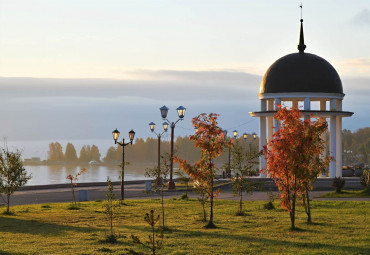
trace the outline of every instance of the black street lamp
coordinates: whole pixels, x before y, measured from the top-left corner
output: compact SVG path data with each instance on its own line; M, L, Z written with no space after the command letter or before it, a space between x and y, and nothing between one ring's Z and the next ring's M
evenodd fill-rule
M244 140L247 141L248 137L248 135L249 134L245 133L243 135ZM256 133L253 133L252 136L253 140L256 140L257 136ZM249 143L249 154L250 154L252 150L251 147L252 143L251 145L251 140Z
M229 145L228 150L228 168L226 172L226 174L227 178L231 178L231 148ZM228 131L225 129L224 131L223 129L225 139L227 139L227 135ZM233 132L234 136L235 134L234 132L235 132L234 130ZM237 135L237 131L236 131L236 135Z
M150 130L155 134L157 135L158 139L158 171L160 168L160 149L161 137L166 131L167 133L168 128L168 124L169 123L165 122L162 124L163 126L164 131L161 133L157 133L154 131L155 127L156 124L154 122L150 122L152 123L149 123Z
M132 144L134 139L135 133L133 130L129 131L129 136L130 142L126 143L125 144L124 139L123 137L122 142L117 142L120 133L116 128L112 133L115 144L120 144L118 145L122 146L122 163L121 182L121 200L124 200L124 167L125 163L124 154L124 147L129 144Z
M165 107L167 106L162 106L160 109L161 115L163 119L170 123L171 131L171 156L170 175L169 185L168 190L175 189L175 184L173 180L173 157L174 137L174 129L179 120L183 120L183 119L185 115L186 108L182 106L180 106L176 109L178 114L179 119L175 122L172 122L167 119L167 116L169 108Z

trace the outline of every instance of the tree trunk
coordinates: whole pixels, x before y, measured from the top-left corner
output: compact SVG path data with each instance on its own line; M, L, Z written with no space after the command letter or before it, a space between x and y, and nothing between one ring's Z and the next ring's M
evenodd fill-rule
M213 177L212 175L211 186L211 193L212 191L210 198L210 215L209 224L210 226L213 225Z
M7 194L7 208L6 213L8 213L9 215L10 211L10 194Z
M292 211L290 212L291 222L291 229L294 230L295 228L295 208L296 196L296 192L294 192L293 195L293 199L292 203L293 203L292 207Z
M110 221L111 235L113 235L113 210L112 205L111 203L110 214Z
M307 216L307 222L310 223L312 222L311 219L310 205L309 202L310 204L309 199L309 192L307 188L306 189L306 195L307 203L305 203L305 209Z
M291 224L291 229L294 230L295 228L295 210L296 194L296 182L297 182L296 178L294 178L293 195L291 203L292 203L291 208L292 208L290 212ZM287 186L287 192L289 200L291 199L289 189Z
M206 222L206 218L205 203L205 194L202 194L202 200L203 214L203 221Z
M153 242L152 245L152 251L153 253L151 254L155 255L155 249L156 251L155 242L155 238L154 225L152 225L152 239L153 237L152 242Z
M71 179L71 184L72 194L74 205L75 206L76 206L76 202L74 190L73 183Z
M242 193L243 193L241 189L240 191L240 215L244 214L243 213L242 202Z
M163 189L164 185L162 185L161 193L162 203L162 228L164 232L165 226L165 221L164 208L164 204L163 193Z

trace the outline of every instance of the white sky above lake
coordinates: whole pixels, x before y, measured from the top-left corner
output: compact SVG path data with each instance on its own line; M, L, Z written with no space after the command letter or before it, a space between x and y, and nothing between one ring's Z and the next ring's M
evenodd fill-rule
M180 104L188 108L186 118L176 130L176 135L191 134L191 118L202 112L216 112L221 114L220 123L224 128L237 129L241 132L258 132L258 120L249 117L248 112L258 110L259 104L257 95L262 75L275 60L297 50L301 1L192 0L120 1L106 0L43 0L0 0L0 115L2 119L0 127L0 136L13 140L36 140L111 139L111 131L116 127L124 134L134 127L139 138L151 136L148 126L148 122L162 123L158 108L165 104L171 109L171 121L176 119L175 110ZM370 1L350 0L313 0L303 2L303 12L306 52L317 54L330 62L341 76L345 93L344 110L355 111L355 116L344 120L343 127L353 130L370 125L368 116L370 88Z

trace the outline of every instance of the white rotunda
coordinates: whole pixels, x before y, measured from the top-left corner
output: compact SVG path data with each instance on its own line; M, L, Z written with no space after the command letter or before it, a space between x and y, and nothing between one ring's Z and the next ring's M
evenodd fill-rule
M279 127L279 122L272 117L276 113L277 105L282 104L293 107L299 107L304 117L308 119L310 114L316 115L329 119L329 152L333 159L330 164L329 169L329 178L342 177L342 117L351 117L353 112L342 111L342 101L344 97L343 89L340 77L332 65L324 59L316 55L304 52L306 47L304 43L303 22L301 18L300 35L298 48L299 52L286 55L273 63L266 72L261 82L259 95L260 103L260 111L248 113L254 117L259 117L260 123L260 141L259 145L260 149L272 138L273 134ZM260 156L260 169L264 168L266 164L264 157ZM261 174L260 177L267 177Z

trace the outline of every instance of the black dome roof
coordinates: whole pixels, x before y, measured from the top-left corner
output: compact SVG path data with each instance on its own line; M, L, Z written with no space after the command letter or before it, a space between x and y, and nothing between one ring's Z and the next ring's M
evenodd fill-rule
M314 54L300 52L287 55L279 59L272 64L266 72L262 80L260 88L260 93L273 93L296 92L301 92L338 93L343 94L342 84L338 74L332 65L324 59Z

